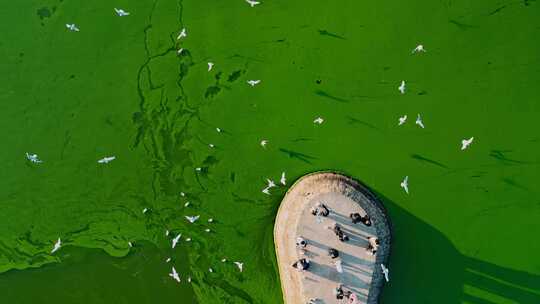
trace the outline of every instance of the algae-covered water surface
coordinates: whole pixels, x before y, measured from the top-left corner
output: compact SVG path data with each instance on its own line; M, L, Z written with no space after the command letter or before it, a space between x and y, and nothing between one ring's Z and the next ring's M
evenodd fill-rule
M5 2L0 10L0 137L2 141L0 192L0 303L156 303L170 301L181 303L282 303L282 297L275 257L272 230L277 209L287 187L271 188L269 196L261 192L268 178L278 181L284 171L289 184L307 172L336 169L362 181L380 196L392 220L394 241L390 261L391 280L384 290L381 303L540 303L540 193L538 189L540 152L538 125L540 82L540 3L531 0L501 1L301 1L267 0L253 7L241 0L155 0L127 1L30 0ZM475 137L468 149L461 152L461 139ZM399 183L408 175L410 194L405 194ZM182 280L178 284L168 274L174 265ZM62 238L62 249L50 255L56 239ZM42 163L28 161L26 153L37 154ZM110 155L117 158L105 165L96 161ZM171 238L182 233L178 246L171 248ZM128 16L117 16L114 7L130 12ZM406 82L405 95L397 90L402 80ZM184 216L201 216L193 225ZM421 43L427 52L411 53ZM414 123L420 113L425 129ZM398 118L407 115L407 122L398 127ZM69 30L65 24L75 24L80 31ZM318 116L325 120L321 125L313 122ZM188 35L177 39L183 27ZM234 263L244 262L241 273ZM248 80L262 80L253 87Z

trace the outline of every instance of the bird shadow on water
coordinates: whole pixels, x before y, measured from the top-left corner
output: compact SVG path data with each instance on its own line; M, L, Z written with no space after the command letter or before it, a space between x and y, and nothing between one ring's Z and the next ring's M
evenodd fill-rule
M387 210L393 227L393 236L390 260L391 281L385 288L382 295L381 303L474 303L482 304L506 302L512 301L518 303L540 303L540 275L512 269L494 264L461 254L448 239L440 232L403 209L381 194L376 193L383 203ZM471 289L476 290L475 294L470 293Z

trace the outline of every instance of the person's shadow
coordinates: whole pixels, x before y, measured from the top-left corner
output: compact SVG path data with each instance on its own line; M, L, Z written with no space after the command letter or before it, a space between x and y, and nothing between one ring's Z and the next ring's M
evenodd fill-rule
M479 260L475 258L462 255L444 235L426 223L415 217L379 193L375 194L382 201L389 215L393 228L393 236L390 258L390 271L391 281L385 285L380 303L466 303L475 304L512 303L535 304L540 303L540 275L510 269ZM471 293L488 295L489 299ZM519 250L516 251L516 258L518 258Z

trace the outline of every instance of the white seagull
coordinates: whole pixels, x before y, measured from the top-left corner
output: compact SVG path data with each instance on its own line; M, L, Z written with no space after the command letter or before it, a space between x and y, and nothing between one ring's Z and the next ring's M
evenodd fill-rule
M398 124L399 126L405 124L405 123L407 119L407 115L403 115L405 116L399 117L399 122Z
M60 238L58 238L58 239L55 243L53 249L51 250L51 254L55 253L57 251L61 248L62 243Z
M102 164L106 164L114 160L115 160L116 157L115 156L111 156L109 157L105 157L97 161L98 163Z
M266 179L268 187L267 185L268 190L269 189L273 187L276 187L276 185L274 181L269 179Z
M252 7L256 6L257 5L261 3L258 1L250 0L246 0L247 3Z
M426 52L426 51L423 45L421 44L417 45L412 51L413 55L415 53Z
M402 182L401 181L400 185L404 190L407 194L409 194L408 183L408 178L410 177L406 176Z
M474 139L474 137L472 137L468 139L463 139L462 141L462 145L461 150L463 150L467 149L470 144L472 144L472 143Z
M193 223L198 220L200 216L198 215L196 216L185 216L186 219L191 223Z
M79 28L74 24L66 24L66 29L67 27L70 31L79 32Z
M178 36L177 35L177 40L178 40L182 38L187 37L187 33L186 28L183 28L180 32Z
M254 87L254 86L259 84L261 81L262 80L248 80L247 82L250 86Z
M165 233L166 236L169 236L170 233L169 230L166 230Z
M147 213L148 209L149 208L144 208L142 211L143 214Z
M182 234L181 233L179 234L174 238L173 237L172 244L172 248L175 248L180 239Z
M317 117L313 122L313 123L318 124L322 124L324 121L325 120L321 117Z
M269 195L270 195L269 188L264 188L262 191L262 193Z
M42 163L42 162L39 158L37 154L29 154L27 151L26 156L27 160L28 160L33 163Z
M168 263L172 260L171 259L170 257L166 259L166 263Z
M216 127L216 131L219 133L223 132L222 131L219 127Z
M223 263L227 262L227 260L228 259L224 258L220 261Z
M398 90L399 90L401 94L405 94L406 86L405 81L403 80L398 88Z
M389 282L389 269L382 264L381 263L382 274L383 272L386 282Z
M181 48L177 50L177 55L181 55L181 53L182 53L184 49L182 48Z
M170 272L169 275L171 277L179 283L180 283L180 278L176 270L173 265L172 270L171 274Z
M286 185L286 179L285 172L282 172L280 182L282 185Z
M216 145L212 144L207 145L211 148L215 148L215 146Z
M425 128L425 126L424 126L420 113L419 115L418 113L417 118L415 123L421 127L421 128Z
M238 268L240 272L243 272L243 263L241 262L234 262L234 263Z
M211 71L213 68L214 64L215 63L211 62L206 63L208 64L208 71Z
M213 223L214 219L213 218L209 218L208 221L208 223Z
M189 200L188 203L187 201L184 205L184 207L188 207L190 204Z
M130 13L123 10L124 9L119 9L115 8L114 9L117 15L121 17L130 15Z
M264 139L262 140L261 140L260 144L264 149L268 143L268 140Z

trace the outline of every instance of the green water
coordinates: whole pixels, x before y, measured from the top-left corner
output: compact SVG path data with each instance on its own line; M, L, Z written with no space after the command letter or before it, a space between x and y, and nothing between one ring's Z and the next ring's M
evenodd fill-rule
M540 194L537 185L540 175L540 135L538 131L540 64L540 4L535 1L301 1L269 0L252 9L241 0L52 1L25 1L4 2L0 14L0 137L2 141L0 195L0 303L53 303L53 294L59 303L155 303L168 301L208 303L281 303L281 295L272 238L273 221L285 188L273 189L271 197L261 193L266 177L276 179L286 170L289 182L309 172L325 169L340 170L362 181L382 197L394 225L394 244L390 261L391 281L384 290L381 303L540 303ZM170 267L163 259L171 255L182 257L173 261L184 281L179 285L166 276ZM165 229L194 239L172 250ZM405 195L398 185L405 175L409 175L411 195ZM44 163L31 165L25 158L25 152L37 153ZM462 138L476 137L469 151L459 151ZM53 256L48 253L59 236L66 246ZM241 274L231 262L220 263L222 258L246 263ZM184 25L189 35L178 44L175 36ZM412 56L411 50L421 42L428 52ZM97 164L98 159L114 154L117 159L106 165ZM417 112L422 114L426 129L413 125ZM191 225L182 216L201 214L201 220ZM132 13L121 18L114 15L115 5ZM401 96L397 89L401 80L407 80L407 93ZM397 128L398 116L409 114L408 124ZM245 82L250 79L261 79L263 83L251 89ZM68 32L65 23L76 23L81 32ZM311 122L319 115L326 120L321 126ZM216 64L211 72L206 71L209 60ZM263 139L270 141L264 150L258 143ZM175 53L180 44L185 50L180 57ZM185 281L186 275L194 277L191 285Z

